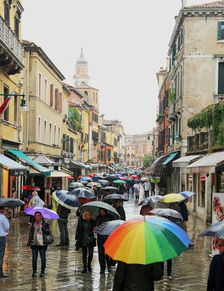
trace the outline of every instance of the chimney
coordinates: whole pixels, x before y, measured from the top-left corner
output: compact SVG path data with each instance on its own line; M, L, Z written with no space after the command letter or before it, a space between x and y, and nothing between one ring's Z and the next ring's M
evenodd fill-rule
M187 7L187 0L181 0L182 2L182 8Z

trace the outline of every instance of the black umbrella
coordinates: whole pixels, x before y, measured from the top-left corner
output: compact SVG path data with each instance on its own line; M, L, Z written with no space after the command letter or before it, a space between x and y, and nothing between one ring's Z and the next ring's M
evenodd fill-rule
M177 211L169 208L158 208L154 209L148 212L151 214L153 214L165 217L170 217L178 219L183 220L183 218L181 214Z
M109 191L114 193L119 192L121 192L119 191L121 190L116 187L111 186L107 186L105 187L100 189L100 192L105 193L103 192Z
M95 176L93 177L92 178L93 183L94 182L99 182L97 181L101 180L105 178L101 176Z
M73 190L69 192L69 194L74 195L75 195L79 198L90 199L92 199L96 198L95 194L91 189L81 188L77 188Z
M69 192L64 190L60 190L60 191L53 192L53 198L61 205L66 208L70 209L74 209L74 207L76 207L80 206L80 203L75 195L73 195L69 194Z
M104 178L110 181L113 181L119 179L119 175L112 175L114 174L110 175Z
M18 199L8 198L0 198L0 207L9 208L15 208L21 206L23 206L25 204L22 200Z
M128 198L124 197L124 195L120 194L113 193L113 194L106 195L103 199L103 201L110 200L117 200L128 201Z
M163 199L163 196L159 195L153 195L155 196L151 196L144 199L138 204L138 206L143 205L150 205L154 203L156 203Z
M98 180L98 184L99 182L100 184L105 186L109 184L109 181L105 180L106 179L104 179Z
M216 223L212 225L207 229L200 234L198 235L201 236L210 236L218 238L222 238L223 240L224 236L224 221L222 221L217 223Z
M121 220L111 220L113 221L108 221L103 223L96 228L95 232L100 235L110 235L117 227L126 222L127 221Z

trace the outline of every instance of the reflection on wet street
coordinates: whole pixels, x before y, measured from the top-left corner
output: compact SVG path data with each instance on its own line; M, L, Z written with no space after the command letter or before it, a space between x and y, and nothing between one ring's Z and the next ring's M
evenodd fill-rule
M51 225L55 240L53 245L49 246L47 252L47 263L46 276L43 278L32 278L31 255L31 251L26 245L27 243L29 230L28 217L22 217L14 219L11 224L10 234L7 239L7 246L5 258L4 271L9 274L9 279L0 280L0 290L39 290L43 291L48 290L80 290L87 291L91 290L104 291L112 290L115 267L111 273L106 273L100 276L100 270L98 262L97 248L94 249L94 256L92 264L92 273L81 274L82 266L81 251L75 251L75 234L77 219L74 211L70 216L69 224L70 238L70 247L56 247L55 245L58 241L59 236L57 222L53 221ZM207 238L198 238L198 234L207 227L198 217L197 219L191 216L189 224L189 235L193 238L194 248L189 249L179 257L173 260L173 281L166 279L166 271L165 269L164 279L156 283L155 290L182 290L201 291L206 289L206 284L209 264L211 260L209 256L211 239ZM124 204L127 218L137 217L140 209L135 203L131 194L130 200Z

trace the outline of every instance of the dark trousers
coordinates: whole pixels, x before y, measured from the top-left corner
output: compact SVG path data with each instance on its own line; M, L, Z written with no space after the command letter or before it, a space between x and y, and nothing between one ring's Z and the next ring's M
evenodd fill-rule
M0 275L4 274L3 273L3 269L2 271L3 266L4 258L6 243L6 237L0 237Z
M44 272L46 267L46 253L47 247L45 246L34 246L30 247L32 248L32 262L33 272L36 272L37 270L37 266L38 252L39 252L41 260L41 272Z
M145 195L145 198L149 197L149 191L144 191Z
M95 247L90 246L88 247L82 247L82 251L83 267L85 268L87 267L87 263L89 268L91 265L92 260L93 256L93 248ZM88 257L87 259L87 255L88 253Z
M60 234L60 244L65 245L69 244L68 229L67 227L68 221L67 219L58 219L58 223Z
M105 254L104 246L102 245L106 242L103 240L98 239L97 243L98 249L98 257L101 271L105 271L106 267L106 262L107 264L107 268L110 268L111 266L110 260L109 256Z
M170 259L166 261L167 265L167 276L171 276L172 270L172 259ZM163 263L163 267L164 269L165 262Z

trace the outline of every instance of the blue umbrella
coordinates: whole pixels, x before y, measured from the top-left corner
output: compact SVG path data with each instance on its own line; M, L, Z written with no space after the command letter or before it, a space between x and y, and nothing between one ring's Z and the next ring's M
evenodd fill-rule
M75 195L77 198L92 199L96 198L95 194L91 189L81 188L77 188L69 192L70 195Z
M80 181L90 181L91 183L92 179L89 177L82 177L81 176Z
M94 182L99 182L97 181L101 180L105 178L101 176L95 176L93 177L92 178L93 183Z
M70 209L74 209L76 207L80 206L80 204L76 196L74 195L70 195L68 191L62 190L54 192L53 193L53 197L58 203L66 208Z
M179 193L187 199L193 196L194 194L195 196L195 192L188 191L184 191Z

